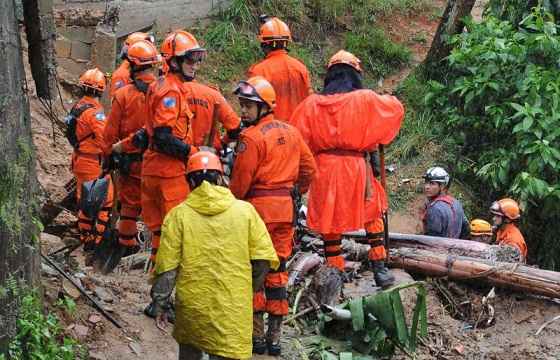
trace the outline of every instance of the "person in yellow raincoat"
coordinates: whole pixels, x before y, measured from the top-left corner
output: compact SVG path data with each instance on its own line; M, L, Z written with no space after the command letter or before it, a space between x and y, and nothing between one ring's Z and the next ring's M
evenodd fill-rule
M190 157L187 166L187 179L192 191L184 202L170 211L164 220L160 247L156 259L154 272L155 278L151 293L156 313L156 325L160 328L165 328L167 323L165 307L176 284L175 324L173 335L179 344L179 360L202 359L203 352L209 353L211 359L241 359L250 358L252 353L252 304L253 292L262 286L269 268L278 269L279 261L265 225L251 204L236 199L226 187L221 186L223 170L219 158L208 151L201 151Z

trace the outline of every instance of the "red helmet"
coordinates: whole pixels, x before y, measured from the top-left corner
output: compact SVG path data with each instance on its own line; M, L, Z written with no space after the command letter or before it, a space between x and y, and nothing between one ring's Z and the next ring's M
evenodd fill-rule
M196 60L202 60L206 53L206 49L202 48L194 36L188 32L181 30L177 30L168 35L163 42L161 46L161 52L164 58L168 60L173 57L179 57L191 55L191 56L200 58Z
M214 170L218 171L223 174L223 170L221 162L218 156L208 151L199 151L192 155L189 159L187 164L187 168L186 175L198 171L203 171Z
M161 63L161 56L158 51L154 44L146 40L142 40L137 42L130 46L128 50L128 60L133 64L137 66L149 65L153 65Z
M240 98L244 98L255 102L266 103L272 111L276 106L276 96L275 91L271 84L262 76L255 76L245 81L240 81L234 91L234 94Z
M104 73L99 70L98 68L94 68L86 71L80 76L79 81L79 86L87 87L102 92L105 90L106 82Z
M362 73L361 62L356 56L351 53L344 50L340 50L330 58L327 68L328 69L334 65L339 64L345 64L350 66L360 73Z
M271 17L264 15L261 18L262 23L258 37L261 44L265 44L280 41L287 42L292 41L291 31L290 30L286 23L276 17Z
M509 198L505 198L500 200L493 203L490 209L491 213L496 215L505 217L510 220L516 220L520 218L520 209L518 203L514 200Z

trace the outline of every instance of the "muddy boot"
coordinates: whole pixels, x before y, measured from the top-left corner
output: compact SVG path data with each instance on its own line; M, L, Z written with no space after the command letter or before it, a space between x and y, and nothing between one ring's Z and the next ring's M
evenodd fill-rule
M374 278L376 285L384 289L389 287L393 285L395 281L394 277L385 265L383 261L371 261L372 267L374 274Z
M264 325L264 312L254 312L253 317L253 335L252 340L253 348L252 352L256 354L263 355L266 351L266 345Z
M283 316L275 315L270 315L269 313L268 326L267 337L266 341L268 349L268 354L271 356L279 356L281 353L281 344L280 346L281 331Z

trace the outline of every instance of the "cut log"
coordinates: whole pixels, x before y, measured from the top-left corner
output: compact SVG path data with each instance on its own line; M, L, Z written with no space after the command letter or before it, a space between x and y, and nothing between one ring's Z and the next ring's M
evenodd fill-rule
M410 272L423 274L435 277L441 277L446 276L454 280L465 280L476 279L498 287L509 288L516 291L556 298L560 298L560 273L551 271L534 268L517 263L495 262L489 260L443 254L420 249L406 248L390 249L389 262L391 266L404 269Z

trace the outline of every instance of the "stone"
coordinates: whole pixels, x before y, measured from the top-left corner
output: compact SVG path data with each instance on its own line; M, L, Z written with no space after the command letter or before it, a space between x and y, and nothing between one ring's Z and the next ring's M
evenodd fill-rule
M89 331L89 328L86 326L78 324L76 324L73 329L78 338L84 338L88 335Z
M75 300L79 298L81 295L80 291L69 281L67 279L63 279L62 284L62 289L63 287L65 293ZM76 279L74 279L78 282L80 281Z
M63 37L58 37L55 42L55 50L57 58L69 58L71 54L71 46L72 46L71 42L67 39Z
M95 288L94 292L97 297L103 301L107 303L112 303L114 300L113 296L104 288L99 286Z
M91 46L90 44L84 43L77 41L72 41L71 46L71 52L70 57L75 60L77 61L84 60L87 62L91 57Z
M40 232L40 240L42 245L46 245L51 246L54 248L60 248L64 246L65 246L65 244L60 237L50 234L42 232L41 234Z
M93 324L96 324L102 321L102 317L96 314L91 314L88 319L89 322Z
M55 269L48 265L43 263L41 263L41 272L44 276L57 277L59 274Z

